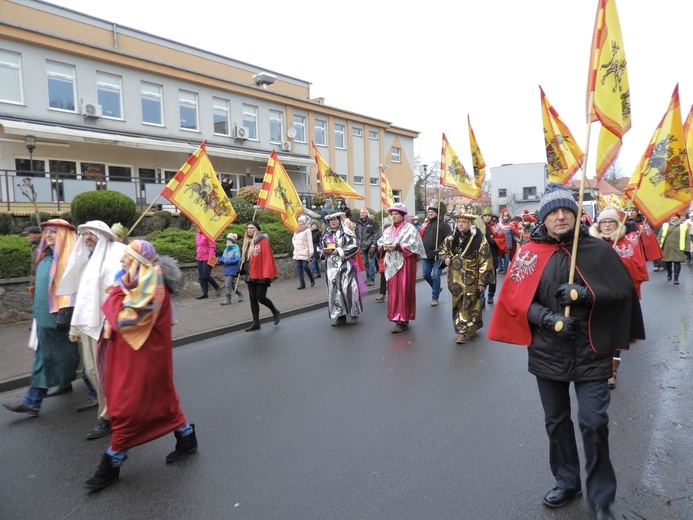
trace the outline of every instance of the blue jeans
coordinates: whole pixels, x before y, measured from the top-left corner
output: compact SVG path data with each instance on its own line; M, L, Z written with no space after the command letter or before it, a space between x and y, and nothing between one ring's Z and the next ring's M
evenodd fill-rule
M374 281L376 270L376 264L377 258L375 254L369 257L368 248L361 251L363 261L366 272L367 281L375 282Z
M441 273L439 267L439 260L433 259L423 259L423 277L432 288L432 300L438 300L441 290L440 277Z
M39 410L41 406L42 402L45 397L47 393L48 389L32 387L31 385L22 399L21 403L35 410Z
M208 294L208 284L212 286L215 290L219 290L219 285L216 281L211 275L212 267L205 261L197 261L198 278L203 294Z
M305 260L295 260L297 268L299 280L301 285L305 285L304 272L312 277L309 265L309 261Z
M313 257L311 263L311 271L313 275L313 276L320 275L319 259L318 259L317 255Z

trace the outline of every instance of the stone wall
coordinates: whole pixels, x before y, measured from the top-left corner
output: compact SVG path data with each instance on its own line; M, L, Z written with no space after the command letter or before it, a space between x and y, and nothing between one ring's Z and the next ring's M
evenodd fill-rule
M30 320L32 315L32 300L28 292L29 278L16 278L14 279L0 280L0 325ZM181 264L181 269L183 273L183 277L179 285L177 297L193 297L200 294L200 289L197 277L197 269L196 264ZM280 255L275 257L280 281L297 277L295 261L289 255ZM222 288L225 282L222 265L218 265L213 268L212 274L219 282Z

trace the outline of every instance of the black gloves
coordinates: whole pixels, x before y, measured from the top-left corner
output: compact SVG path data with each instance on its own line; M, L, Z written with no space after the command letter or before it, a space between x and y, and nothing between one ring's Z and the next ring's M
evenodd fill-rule
M558 299L558 303L563 306L578 305L590 306L593 301L592 296L589 290L586 286L575 284L561 284L554 294Z
M74 308L75 307L66 307L58 310L56 314L56 329L61 332L68 332L70 329L70 325Z
M578 322L573 318L564 316L563 314L547 311L542 320L542 326L546 329L553 332L558 336L562 338L573 338L577 335L578 327Z

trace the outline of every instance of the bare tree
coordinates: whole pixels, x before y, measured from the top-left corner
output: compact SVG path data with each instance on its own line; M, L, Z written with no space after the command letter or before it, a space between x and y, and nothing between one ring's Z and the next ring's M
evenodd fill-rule
M620 164L615 160L607 169L602 179L613 186L616 180L627 176L627 174L624 174Z
M33 207L36 220L36 226L40 225L41 221L39 210L37 202L37 194L30 177L24 177L22 183L17 185L20 189L23 195L31 202Z

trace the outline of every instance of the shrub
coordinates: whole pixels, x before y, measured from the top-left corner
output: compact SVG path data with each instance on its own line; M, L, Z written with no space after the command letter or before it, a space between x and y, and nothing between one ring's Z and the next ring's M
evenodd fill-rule
M324 194L314 194L316 195L311 195L311 204L317 207L317 208L321 208L326 202L326 198Z
M192 223L183 213L180 213L178 217L177 226L178 229L185 230L190 230Z
M237 215L235 222L244 224L252 220L254 212L255 211L252 204L243 199L239 198L231 198L231 203Z
M103 190L82 193L76 196L71 203L71 212L77 224L81 224L91 220L101 220L110 226L116 222L119 222L129 228L136 219L137 211L135 202L129 197L117 191Z
M196 250L196 245L195 240L196 230L184 230L173 228L154 233L146 238L155 246L158 255L168 255L173 257L180 263L186 263L195 262Z
M14 221L11 215L7 213L0 213L0 235L7 235L11 234L14 226Z
M43 222L44 222L51 219L51 214L46 212L39 212L39 217L42 223ZM41 223L37 222L36 214L32 214L30 217L30 225L35 226L37 226Z
M255 216L255 221L261 224L281 223L281 214L271 210L259 209Z
M239 199L244 200L252 205L256 205L259 195L260 191L260 187L250 186L246 186L239 190L236 198Z
M165 219L161 217L155 216L150 217L145 217L140 221L135 229L131 230L130 235L135 236L143 236L148 235L153 232L166 229L168 227Z
M270 223L262 226L262 232L267 233L274 254L285 254L291 252L292 244L293 233L282 224Z
M59 217L60 218L74 225L74 219L71 213L72 212L64 212L60 214Z
M0 279L26 277L30 275L31 267L31 246L26 239L17 235L0 236Z
M169 211L163 210L159 210L161 211L156 211L153 213L153 217L157 217L163 219L165 222L165 228L171 227L170 226L173 218L173 214Z

